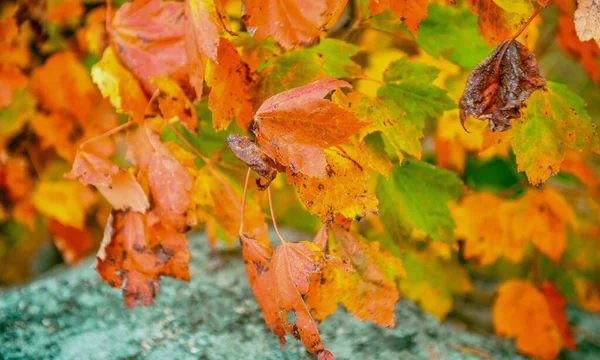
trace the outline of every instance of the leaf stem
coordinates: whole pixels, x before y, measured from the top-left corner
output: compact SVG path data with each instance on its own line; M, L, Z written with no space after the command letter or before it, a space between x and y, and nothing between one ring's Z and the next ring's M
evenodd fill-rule
M515 40L516 38L522 34L522 33L528 26L539 13L547 6L547 2L546 2L535 10L535 11L517 33L511 37L511 41Z
M110 136L130 127L131 126L135 124L135 122L130 120L128 120L128 121L116 127L101 134L86 140L82 142L79 146L80 149L83 149L85 145L99 140Z
M273 208L271 190L270 185L267 189L269 203L272 221L273 222L273 226L276 232L282 243L283 244L287 243L286 242L286 241L283 237L277 225L275 214Z
M244 219L246 196L247 196L247 192L251 170L249 167L246 176L243 190L243 194L241 203L240 220L240 224L239 235L242 236L243 232Z
M205 156L196 149L174 126L165 120L166 125L178 138L181 141L188 147L189 147L192 152L207 164L210 164L210 159Z

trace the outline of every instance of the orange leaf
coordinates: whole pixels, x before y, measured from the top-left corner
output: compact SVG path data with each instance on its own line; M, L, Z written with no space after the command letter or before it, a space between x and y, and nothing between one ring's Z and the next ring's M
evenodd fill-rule
M193 105L179 85L174 81L165 76L164 77L152 78L150 80L160 91L158 98L159 107L164 118L168 121L173 117L177 117L180 123L184 125L188 129L195 130L197 126L197 118L196 111Z
M594 39L600 47L600 6L596 0L582 0L578 2L578 7L575 13L574 21L578 37L583 41Z
M399 294L396 282L396 278L406 277L401 260L392 256L389 252L381 251L378 242L369 242L361 236L332 223L330 233L326 224L317 236L326 237L325 244L329 254L344 261L350 269L340 269L339 265L331 262L324 268L321 280L312 287L306 296L306 300L315 319L321 321L335 311L339 302L361 321L370 320L382 326L394 327L394 307L399 299Z
M168 276L178 279L189 281L188 262L190 258L187 241L184 235L177 232L172 228L160 223L152 225L148 223L147 216L131 211L114 211L109 218L100 250L97 255L96 269L104 281L108 282L112 288L122 288L125 307L131 308L141 305L149 305L153 303L159 287L160 276Z
M542 359L552 359L557 356L562 346L560 329L554 321L549 304L543 294L530 282L522 280L510 280L503 283L497 290L497 297L492 310L493 323L496 333L504 337L516 338L517 349L525 354Z
M290 49L296 46L308 46L317 41L320 35L336 23L346 5L347 0L308 1L298 0L289 0L285 1L275 0L244 0L245 10L243 19L248 30L256 39L264 39L271 36L286 49Z
M350 112L323 98L330 92L339 87L351 87L347 82L330 78L326 78L306 85L283 92L268 99L263 103L256 113L254 130L258 143L267 155L292 171L319 178L325 178L327 162L323 148L343 144L354 134L367 124L360 121Z
M573 333L570 327L566 313L565 308L567 304L567 301L561 292L557 289L553 283L547 281L542 284L541 291L549 307L550 314L560 333L563 347L570 350L576 349L576 341Z
M151 88L147 82L151 77L174 76L184 71L188 63L184 43L184 10L183 3L158 0L137 0L132 2L123 4L115 14L108 29L116 52L128 67L147 87Z
M52 236L55 244L67 264L72 265L76 263L80 260L92 250L94 246L94 241L89 231L85 229L79 229L69 226L64 225L55 220L51 220L48 225L48 230Z
M31 81L31 91L38 99L41 106L48 111L52 111L59 112L63 111L75 117L81 125L85 125L91 113L95 101L97 101L98 93L90 78L88 71L80 61L78 61L74 54L69 52L54 54L46 60L44 64L33 71Z
M216 62L209 62L206 74L206 82L211 88L208 105L212 112L213 118L213 125L216 130L221 130L227 128L234 116L237 124L241 129L247 130L251 124L252 118L252 99L249 93L249 87L252 80L248 66L242 60L236 49L235 45L229 40L221 38L218 52L218 58Z
M143 213L148 209L150 205L147 197L139 183L135 179L132 174L106 159L104 159L81 149L77 154L71 172L65 175L69 179L77 179L84 185L90 184L95 186L98 190L116 210L124 210L131 209L138 212Z
M370 15L374 16L381 13L389 8L398 20L402 21L408 30L416 37L418 28L421 21L427 17L429 4L433 0L370 0L369 3ZM451 3L455 1L450 0Z
M279 317L279 309L273 297L268 295L272 294L271 273L271 267L270 262L272 255L272 251L268 244L263 244L254 239L244 235L240 235L240 240L242 248L242 253L244 260L248 279L256 300L263 314L265 322L270 330L277 335L282 346L286 344L285 331L282 321Z
M310 283L315 280L321 270L326 264L326 257L315 244L308 242L292 243L286 242L275 249L270 263L272 271L269 272L272 283L272 294L279 309L279 316L286 330L302 341L307 350L311 353L321 353L325 351L317 328L303 297L308 293Z
M18 70L14 69L15 70L0 70L0 109L1 109L11 104L13 100L13 95L15 91L23 89L27 86L28 82L28 78L24 75Z

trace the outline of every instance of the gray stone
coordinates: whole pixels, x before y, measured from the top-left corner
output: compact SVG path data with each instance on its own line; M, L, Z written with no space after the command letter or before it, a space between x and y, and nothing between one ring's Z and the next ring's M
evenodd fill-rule
M290 338L286 347L280 351L277 339L267 330L248 284L242 260L236 251L213 253L208 250L201 236L192 236L190 241L193 257L190 264L192 280L188 283L164 278L154 306L126 310L123 306L120 292L103 283L92 268L92 258L73 268L59 268L23 287L0 291L0 359L227 359L313 359L296 339ZM339 359L479 359L467 349L476 349L499 359L519 359L512 342L489 335L470 333L439 322L408 301L401 300L396 307L396 329L382 328L368 322L361 322L341 308L319 326L325 346ZM600 359L600 346L584 339L580 341L579 352L560 354L567 359ZM585 331L600 333L600 321L596 317L571 309L569 314Z

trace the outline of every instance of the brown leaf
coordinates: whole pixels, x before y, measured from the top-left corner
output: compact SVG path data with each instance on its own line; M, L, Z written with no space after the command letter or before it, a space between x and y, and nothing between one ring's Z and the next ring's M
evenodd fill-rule
M488 119L491 131L504 131L510 128L510 119L519 118L521 114L520 109L532 92L544 86L546 82L540 75L535 57L525 46L515 40L506 40L501 44L483 61L471 72L467 81L466 88L459 102L461 123L463 123L469 115L481 120Z
M36 36L36 41L41 42L48 40L47 21L47 5L46 0L19 0L19 7L14 17L17 19L17 24L20 25L28 20Z
M227 137L227 143L232 152L243 162L254 171L266 179L266 183L261 183L259 178L257 180L257 184L260 190L265 190L276 177L278 172L284 172L286 168L269 158L260 147L255 143L249 140L247 137L232 133Z
M191 257L185 235L179 233L171 227L158 223L150 225L146 215L130 211L114 211L108 222L104 240L97 256L96 268L102 279L110 284L114 288L122 288L125 307L131 308L141 305L151 305L154 301L161 276L170 276L174 278L189 281L188 261Z

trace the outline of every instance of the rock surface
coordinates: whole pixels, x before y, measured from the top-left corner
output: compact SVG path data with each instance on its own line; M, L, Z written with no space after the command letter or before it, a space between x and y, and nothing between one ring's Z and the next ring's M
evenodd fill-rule
M299 342L291 338L281 352L276 337L268 332L248 284L242 260L236 252L210 253L201 236L193 236L190 241L193 257L189 267L192 277L190 284L164 278L154 306L127 311L123 306L120 292L103 283L93 269L91 259L74 268L59 268L27 286L0 291L0 359L226 359L312 359ZM495 359L519 359L511 341L466 332L445 324L422 312L413 303L403 300L396 305L396 329L381 328L369 322L362 323L341 309L319 326L325 346L339 359L482 359L491 355ZM600 345L581 339L578 352L560 354L564 359L600 359ZM574 310L569 316L589 332L600 331L600 319Z

